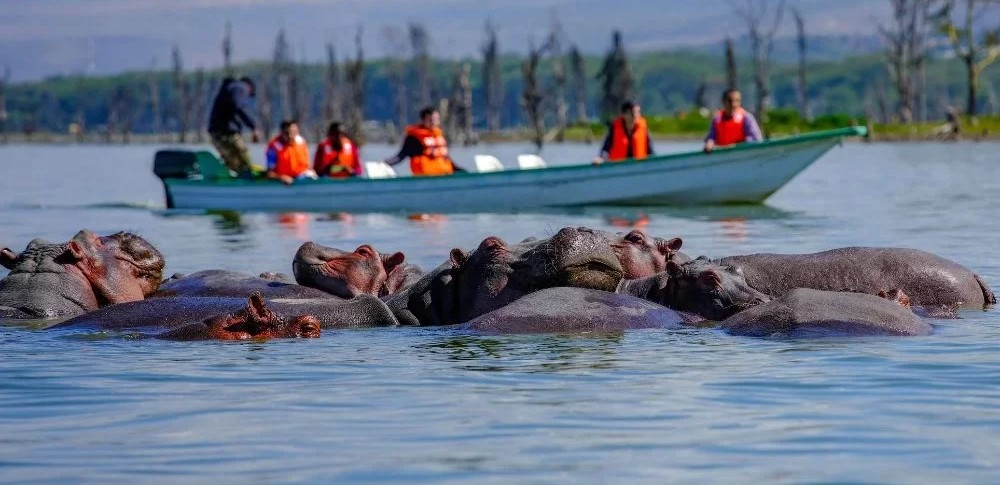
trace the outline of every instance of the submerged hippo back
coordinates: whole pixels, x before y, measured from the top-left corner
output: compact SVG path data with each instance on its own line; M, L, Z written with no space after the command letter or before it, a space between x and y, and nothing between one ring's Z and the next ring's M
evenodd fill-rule
M961 305L971 307L980 307L997 302L992 292L973 271L954 262L924 251L902 248L847 247L811 254L755 254L722 258L719 263L739 269L753 288L772 296L780 296L794 288L809 288L831 291L847 291L873 294L894 288L902 289L912 299L914 304L924 306Z
M223 270L205 270L181 278L168 280L150 297L235 297L244 298L255 292L260 292L264 298L338 298L320 290L291 283L282 282L241 273Z
M764 337L776 335L792 337L882 335L896 335L903 336L926 335L932 333L932 327L907 308L894 301L868 294L824 291L802 288L790 290L782 297L735 314L720 323L720 328L733 335Z

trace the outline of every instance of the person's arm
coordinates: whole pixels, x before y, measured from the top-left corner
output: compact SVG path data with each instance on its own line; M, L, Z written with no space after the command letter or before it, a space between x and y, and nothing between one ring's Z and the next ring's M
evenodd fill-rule
M704 140L704 145L703 149L706 153L712 151L715 145L716 131L715 124L716 126L716 120L714 115L710 120L710 127L708 132Z
M654 156L655 154L651 136L648 129L646 131L646 141L648 156Z
M286 185L290 185L294 180L291 176L277 174L275 171L277 164L277 152L274 148L269 148L266 153L267 165L267 170L266 174L267 178L279 180Z
M391 165L396 165L406 158L421 154L423 151L423 144L416 138L409 135L405 137L404 142L398 154L394 156L384 160L384 163Z
M251 130L251 141L255 143L260 142L260 132L257 127L255 118L252 113L252 108L250 104L250 97L248 89L244 83L240 82L234 82L229 88L231 96L233 100L234 114L244 126Z
M356 147L354 151L353 162L354 176L362 176L362 167L360 153Z
M763 141L763 136L761 130L756 120L752 114L747 111L744 115L743 127L747 142L758 141Z
M598 164L602 163L608 159L612 141L613 126L609 123L607 130L607 132L601 147L599 154L593 161L594 164Z
M323 143L319 143L316 148L314 155L313 162L313 169L317 175L322 177L327 175L323 170L323 163L324 147Z

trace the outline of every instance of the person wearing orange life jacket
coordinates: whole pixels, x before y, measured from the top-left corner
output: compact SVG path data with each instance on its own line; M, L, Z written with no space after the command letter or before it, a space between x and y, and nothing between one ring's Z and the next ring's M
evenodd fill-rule
M625 101L621 106L621 114L611 123L599 156L593 160L596 165L605 161L618 162L628 159L642 160L654 154L652 145L645 119L641 115L641 109L639 105L631 101Z
M741 95L738 89L730 88L725 91L722 96L723 108L716 113L712 120L709 132L704 141L704 149L706 153L711 151L717 146L725 146L740 143L761 141L763 137L757 121L751 113L743 109L741 105Z
M358 149L356 145L344 132L343 124L335 121L329 125L326 138L317 147L313 161L313 169L320 177L346 178L360 175L362 171Z
M295 179L317 178L315 172L311 169L307 144L305 140L299 133L299 128L295 120L285 120L280 125L280 133L268 143L266 152L267 166L267 178L279 180L286 185L292 184Z
M448 154L447 142L440 127L440 113L434 107L426 107L420 111L420 123L407 127L403 145L398 154L383 161L391 166L397 164L406 158L410 158L411 173L415 176L435 176L450 175L457 171L465 171L455 165Z

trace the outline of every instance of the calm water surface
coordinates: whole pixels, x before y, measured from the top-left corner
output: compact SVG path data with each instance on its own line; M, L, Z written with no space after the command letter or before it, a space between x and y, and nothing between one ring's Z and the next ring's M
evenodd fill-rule
M470 337L439 329L381 329L327 332L318 340L247 343L134 341L115 337L47 332L25 324L0 325L0 483L121 483L428 482L525 483L550 482L735 482L1000 483L1000 317L993 311L966 311L960 321L934 321L937 333L931 337L803 340L769 340L729 337L710 329L634 331L616 335ZM164 211L160 183L149 173L153 147L68 147L0 146L0 243L20 250L33 237L64 241L84 227L103 233L131 229L153 242L167 256L167 274L217 268L251 272L289 271L292 253L306 239L347 249L368 242L380 249L404 251L409 259L428 269L443 261L451 247L472 248L488 234L511 240L550 235L565 225L615 229L611 222L641 217L637 209L595 208L529 213L464 214L420 220L403 214L358 214L334 219L324 214L210 214ZM808 252L849 245L913 246L957 260L1000 288L1000 259L996 255L1000 193L999 144L849 145L833 150L762 206L644 209L651 234L683 237L686 252L716 256L757 252ZM596 147L572 145L548 147L543 155L553 164L590 160ZM524 146L478 147L510 163ZM391 146L365 147L368 160L389 155ZM692 147L660 144L660 152Z

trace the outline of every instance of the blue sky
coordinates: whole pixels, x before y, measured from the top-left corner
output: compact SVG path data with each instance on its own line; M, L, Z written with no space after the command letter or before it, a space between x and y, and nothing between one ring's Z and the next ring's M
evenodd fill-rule
M623 29L629 49L640 50L716 42L729 33L739 36L744 29L741 19L732 12L731 4L745 4L745 0L345 0L0 0L0 63L13 65L16 79L89 69L101 72L158 65L166 68L172 44L179 45L189 66L215 67L221 63L220 42L226 20L233 23L236 60L268 58L278 29L285 27L297 57L320 59L326 42L334 42L342 54L353 50L352 41L357 24L365 27L364 44L369 57L381 57L391 52L381 33L387 28L405 27L408 22L423 22L431 31L435 54L448 57L473 56L479 52L484 21L491 19L499 26L501 46L504 51L524 51L532 40L541 40L554 16L558 18L570 40L591 53L606 48L613 28ZM872 34L875 23L888 12L888 0L788 0L803 11L811 34ZM786 15L783 31L790 35L792 24Z

